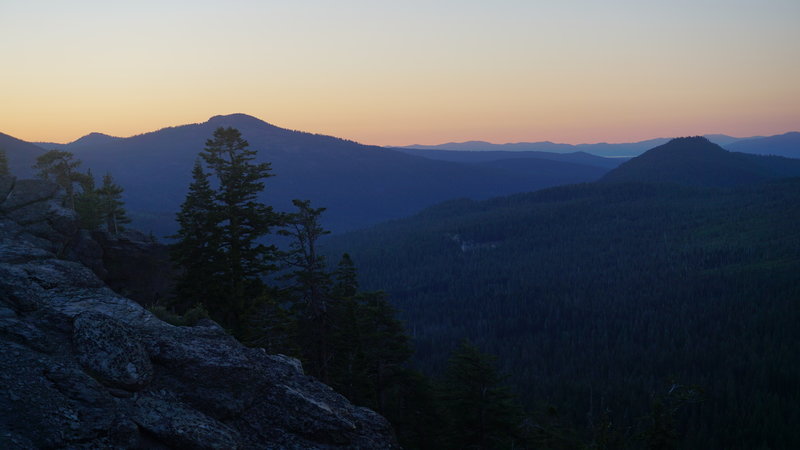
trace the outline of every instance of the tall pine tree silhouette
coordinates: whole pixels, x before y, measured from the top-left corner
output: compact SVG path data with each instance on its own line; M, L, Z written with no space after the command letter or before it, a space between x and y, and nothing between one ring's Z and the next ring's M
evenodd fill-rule
M281 221L272 208L257 201L257 196L265 187L264 180L271 175L270 163L254 163L256 153L236 129L219 127L199 154L209 171L205 172L199 163L194 166L192 186L177 218L180 226L173 252L174 258L186 269L178 288L182 303L203 303L213 318L235 332L240 332L246 315L252 310L263 290L262 276L276 268L276 247L262 244L259 240ZM186 298L187 294L196 298Z
M208 303L205 297L217 298L222 294L216 290L216 279L218 275L216 267L219 263L219 249L216 210L214 206L214 194L209 181L209 176L205 171L199 159L194 162L192 173L192 180L186 197L176 217L179 227L179 232L171 237L177 240L171 247L172 259L183 269L176 286L178 301L176 306L182 311L199 303Z
M97 191L97 196L99 200L99 209L103 219L106 223L106 228L109 233L117 234L123 230L123 225L131 222L127 216L122 199L123 188L114 182L114 180L109 172L102 178L102 185Z
M446 370L440 395L443 408L448 421L448 438L450 447L462 449L473 448L477 449L512 448L521 418L521 411L514 397L502 383L503 379L494 368L494 357L483 353L467 341L461 343L450 359Z

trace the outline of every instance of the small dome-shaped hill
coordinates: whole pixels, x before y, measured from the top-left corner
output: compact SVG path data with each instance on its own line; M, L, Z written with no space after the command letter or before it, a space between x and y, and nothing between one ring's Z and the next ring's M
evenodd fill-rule
M716 186L721 187L752 183L783 177L800 176L800 160L771 156L764 156L730 152L701 136L676 138L624 163L604 176L601 182L639 182L672 183L696 186Z

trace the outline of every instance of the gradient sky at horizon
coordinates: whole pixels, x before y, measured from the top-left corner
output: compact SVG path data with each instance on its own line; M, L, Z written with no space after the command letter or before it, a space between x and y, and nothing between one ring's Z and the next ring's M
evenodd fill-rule
M94 130L122 137L185 123L203 122L213 115L243 112L286 128L333 135L375 145L433 144L453 141L484 140L498 143L548 140L567 143L632 141L650 138L713 133L741 136L776 134L800 128L800 0L635 0L353 1L168 1L55 1L1 0L0 5L0 131L28 141L69 142Z

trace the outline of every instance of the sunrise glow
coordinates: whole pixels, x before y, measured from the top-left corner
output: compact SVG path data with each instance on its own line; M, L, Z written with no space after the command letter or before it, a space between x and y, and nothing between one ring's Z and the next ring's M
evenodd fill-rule
M0 51L4 58L0 74L0 131L27 141L68 142L94 130L123 137L173 125L206 121L212 115L243 112L283 127L339 136L374 145L428 144L472 140L499 142L550 140L569 143L636 140L665 136L719 133L741 136L776 134L800 128L800 2L792 0L748 1L541 1L273 2L237 1L35 2L10 0L0 3Z

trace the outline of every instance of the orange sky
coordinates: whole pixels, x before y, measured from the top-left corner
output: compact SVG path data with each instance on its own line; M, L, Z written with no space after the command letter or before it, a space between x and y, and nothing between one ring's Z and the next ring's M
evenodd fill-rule
M800 2L794 0L596 1L347 1L260 2L160 1L119 2L97 1L4 1L0 5L0 131L25 140L67 142L93 131L126 136L170 126L204 121L213 115L243 112L283 127L339 136L370 144L389 145L475 140L502 142L549 140L572 143L607 141L615 142L681 135L723 133L739 136L776 134L800 128Z

